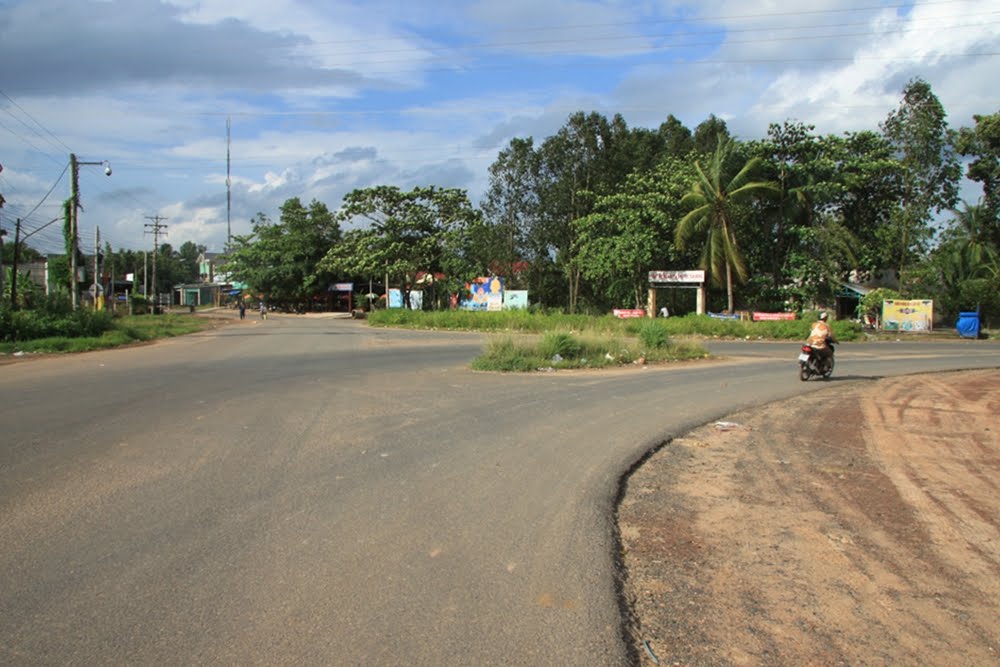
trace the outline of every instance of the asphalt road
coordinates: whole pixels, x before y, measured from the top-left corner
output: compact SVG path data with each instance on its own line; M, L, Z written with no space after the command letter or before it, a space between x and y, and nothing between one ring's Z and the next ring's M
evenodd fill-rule
M622 639L615 575L613 515L620 479L646 452L672 436L738 409L829 386L797 379L795 343L712 343L721 360L673 367L511 376L471 372L466 366L482 347L479 335L374 330L352 320L275 315L155 345L0 365L0 664L96 664L619 665L633 660ZM842 345L833 383L922 371L1000 366L1000 344L960 340Z

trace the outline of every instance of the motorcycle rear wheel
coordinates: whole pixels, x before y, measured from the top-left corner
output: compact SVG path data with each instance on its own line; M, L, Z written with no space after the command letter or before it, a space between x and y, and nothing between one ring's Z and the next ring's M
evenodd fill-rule
M807 381L811 374L809 369L806 363L800 363L800 381Z

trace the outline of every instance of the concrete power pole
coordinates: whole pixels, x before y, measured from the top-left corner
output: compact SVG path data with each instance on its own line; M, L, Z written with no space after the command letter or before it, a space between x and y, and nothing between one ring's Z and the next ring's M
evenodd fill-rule
M145 223L144 227L151 231L145 232L154 234L154 243L152 265L152 290L154 299L153 312L157 313L156 305L159 305L159 297L157 292L156 277L156 256L158 252L160 231L166 229L167 225L161 224L161 220L168 219L157 215L155 216L146 216L146 219L152 220L152 223Z
M100 236L99 227L96 227L95 251L94 256L94 271L92 288L93 298L93 303L94 311L98 311L98 279L99 265L100 243Z
M15 243L13 253L12 283L11 286L11 306L12 310L18 310L17 297L17 278L19 259L19 253L21 224L21 220L19 217L16 222L15 235Z
M72 310L76 310L78 301L77 288L77 214L79 203L78 183L79 175L79 167L76 155L71 152L70 159L71 197L70 206L70 246L69 250L70 258L70 286Z
M72 306L75 311L78 304L77 262L78 224L78 211L80 207L79 184L79 166L84 165L100 165L105 167L105 176L111 176L112 171L109 161L80 161L75 154L71 152L70 157L71 198L70 203L70 247L69 252L70 256L71 274L70 285Z
M226 130L227 128L227 176L226 180L227 194L227 242L225 252L228 254L231 244L231 188L230 165L231 120L232 119L227 116Z

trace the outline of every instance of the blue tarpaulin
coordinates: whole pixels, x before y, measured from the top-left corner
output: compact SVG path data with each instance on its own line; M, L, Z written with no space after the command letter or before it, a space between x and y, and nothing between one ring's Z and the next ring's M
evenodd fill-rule
M958 320L956 324L956 329L959 335L966 338L978 338L980 326L979 312L960 312Z

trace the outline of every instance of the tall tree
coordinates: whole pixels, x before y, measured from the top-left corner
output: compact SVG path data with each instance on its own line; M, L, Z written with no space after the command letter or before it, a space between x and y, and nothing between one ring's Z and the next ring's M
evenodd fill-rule
M683 268L678 265L678 254L672 242L676 220L683 215L680 203L695 175L692 163L668 155L651 173L632 173L619 192L601 197L596 202L594 212L573 222L577 232L577 250L586 278L592 280L609 301L605 306L620 306L630 302L638 308L645 301L649 270Z
M343 274L366 276L385 275L401 284L405 306L409 307L410 290L419 271L445 273L452 289L483 270L467 253L467 242L474 227L478 227L482 214L471 205L464 190L421 187L405 192L394 186L385 185L351 191L345 198L339 218L346 223L366 225L349 231L342 241L329 250L320 265L322 269Z
M326 252L340 240L341 232L338 221L323 203L314 200L307 209L298 198L291 198L282 204L280 221L274 224L266 215L259 213L253 224L251 235L233 237L233 245L225 269L239 280L248 284L254 291L262 293L272 303L300 309L311 307L312 299L324 293L332 276L318 264Z
M1000 111L990 115L974 115L975 128L961 128L956 143L959 153L966 157L972 158L968 165L966 175L971 180L981 183L983 190L981 208L977 213L979 223L986 226L990 240L996 250L1000 250Z
M774 290L780 290L785 284L788 257L791 245L796 241L795 229L809 224L817 204L815 195L817 159L821 153L820 141L813 134L813 126L786 121L783 125L773 124L769 126L767 140L753 145L754 153L764 158L769 177L776 183L778 191L774 206L765 218L765 240L768 269Z
M894 213L894 237L892 241L898 256L897 271L902 284L907 264L924 253L934 233L930 225L932 214L953 207L957 200L960 169L946 120L945 110L927 82L918 78L910 81L903 90L903 97L899 108L890 113L881 126L882 132L892 145L902 168L903 197L900 206Z
M700 160L695 161L696 178L680 203L688 212L678 223L675 234L675 243L680 250L693 238L700 236L705 241L700 263L713 281L720 285L724 274L729 312L734 312L734 280L744 281L747 275L746 267L736 236L735 230L740 207L751 202L758 195L778 192L774 183L752 180L762 161L759 157L752 158L736 170L736 142L730 138L720 142L705 166Z
M200 269L198 260L201 255L207 248L203 245L198 245L191 241L186 241L177 249L177 256L183 267L184 273L183 282L192 283L197 282L200 278Z
M542 143L539 197L540 201L540 217L533 235L546 246L541 254L552 256L567 282L567 307L571 313L576 310L580 294L582 266L573 253L575 245L573 221L590 214L596 197L609 191L616 175L609 167L609 153L612 141L612 129L607 119L597 113L585 114L579 112L570 116L566 125Z
M499 155L497 159L489 168L489 186L482 203L482 209L487 227L485 241L492 249L492 259L499 268L499 273L508 279L510 285L514 285L520 272L515 270L519 261L526 261L533 258L532 250L528 243L531 228L538 219L539 211L538 183L539 173L539 155L535 152L532 138L522 139L515 138Z
M710 155L714 153L719 145L731 137L726 122L712 114L708 118L700 123L695 129L693 135L693 149L700 154L705 155Z
M862 131L839 136L829 136L825 138L824 154L835 177L837 187L835 209L841 222L857 241L855 248L856 268L871 276L877 275L878 271L893 266L898 257L891 242L894 216L902 195L901 164L895 159L893 147L886 138L873 131Z
M659 127L658 132L664 144L664 150L667 155L679 158L685 158L694 148L694 141L691 130L684 126L682 122L671 114Z

